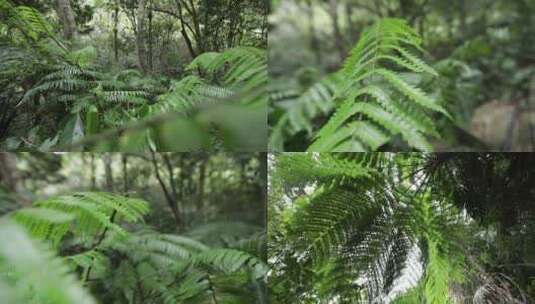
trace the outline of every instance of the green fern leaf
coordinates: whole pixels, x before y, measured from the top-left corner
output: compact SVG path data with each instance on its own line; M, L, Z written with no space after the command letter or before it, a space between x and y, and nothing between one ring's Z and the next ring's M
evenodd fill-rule
M385 63L393 63L396 67L416 73L427 73L436 77L436 72L422 60L410 52L408 48L421 50L421 38L402 20L386 18L381 20L365 31L345 62L341 71L334 98L340 102L335 112L326 124L318 132L312 145L309 146L308 151L359 151L364 148L373 151L380 148L399 134L409 146L418 150L428 151L433 149L426 137L439 135L431 115L437 113L450 117L446 110L419 88L406 82L398 73L385 67ZM366 122L361 124L355 122Z

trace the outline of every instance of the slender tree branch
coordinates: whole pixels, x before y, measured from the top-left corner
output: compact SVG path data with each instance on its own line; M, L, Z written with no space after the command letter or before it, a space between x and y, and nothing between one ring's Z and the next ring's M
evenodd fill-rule
M104 239L108 230L109 230L109 227L105 227L105 228L97 240L90 248L88 251L92 250L100 245ZM84 281L88 281L89 279L93 264L92 264L87 268ZM110 223L114 224L113 223L115 219L117 212L118 211L114 210L111 215L110 218ZM94 258L91 258L92 262L94 261Z
M160 174L159 169L156 158L156 153L153 151L151 151L151 158L156 177L163 191L166 198L166 200L174 216L177 226L180 224L180 220L176 204L176 200L174 199L173 198L163 180Z

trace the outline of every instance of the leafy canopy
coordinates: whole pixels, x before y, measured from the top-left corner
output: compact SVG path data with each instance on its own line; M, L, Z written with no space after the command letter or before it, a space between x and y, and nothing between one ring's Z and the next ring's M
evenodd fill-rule
M437 154L339 153L288 153L274 156L270 195L269 251L271 292L276 303L327 303L334 301L345 303L391 302L396 303L454 303L459 296L469 295L477 304L496 299L526 299L525 293L504 279L505 275L485 269L484 264L487 256L478 249L478 235L485 233L456 201L451 191L438 189L440 177L448 164L450 157Z

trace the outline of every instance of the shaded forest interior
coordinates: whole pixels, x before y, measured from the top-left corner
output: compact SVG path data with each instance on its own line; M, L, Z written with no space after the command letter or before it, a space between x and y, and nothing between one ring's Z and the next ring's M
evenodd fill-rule
M1 153L0 158L0 229L3 235L12 235L0 245L0 271L8 276L3 280L1 294L14 303L55 299L55 303L134 303L265 303L265 238L266 162L264 154L143 153L139 154L93 153L23 153L17 154ZM39 267L24 269L24 263L10 260L9 248L20 251L27 237L45 243L47 247L36 244L37 255L45 267L53 267L54 263L67 264L69 271L63 266L56 271L39 272ZM33 278L42 281L50 280L49 285L34 285ZM65 283L66 273L76 273L76 278ZM81 290L79 294L68 294L70 287ZM34 288L17 288L16 284ZM21 231L27 231L30 236L24 236ZM48 255L58 257L50 261Z
M219 150L261 151L264 146L266 97L261 94L267 82L265 50L267 46L267 2L263 0L183 1L135 0L86 1L82 0L35 1L1 0L0 5L0 100L1 104L0 137L2 150L27 149L46 151L87 150L121 151L158 150L170 151ZM253 133L252 139L244 136L245 131Z

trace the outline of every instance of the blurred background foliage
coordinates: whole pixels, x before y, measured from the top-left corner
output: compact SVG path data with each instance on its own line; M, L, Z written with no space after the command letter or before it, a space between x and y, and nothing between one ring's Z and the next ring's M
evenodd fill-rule
M405 19L423 39L423 47L427 52L424 59L441 75L433 79L419 76L414 80L441 103L455 119L439 118L438 125L443 139L434 142L435 150L503 150L530 151L534 149L535 134L533 109L535 96L535 16L535 4L528 0L506 1L483 0L471 1L461 0L451 1L429 0L331 0L327 1L301 0L287 1L273 1L273 9L270 19L270 31L269 68L272 81L269 125L273 129L284 114L297 107L303 107L305 115L295 115L286 126L295 130L285 135L283 144L271 145L272 150L303 151L309 145L314 135L311 130L295 128L300 125L310 125L314 131L324 123L334 108L322 92L316 93L318 97L304 104L302 96L314 86L339 69L365 28L382 18L391 17ZM403 145L395 145L390 149L404 149ZM318 100L323 102L323 107L318 107Z
M103 190L131 194L152 202L155 222L148 222L165 231L183 231L201 223L217 221L243 221L250 224L262 223L265 215L263 209L265 173L265 161L262 153L240 154L177 153L141 153L137 154L103 153L30 153L10 154L2 153L1 179L5 194L15 198L22 204L41 198L77 191ZM173 215L173 208L182 212Z

